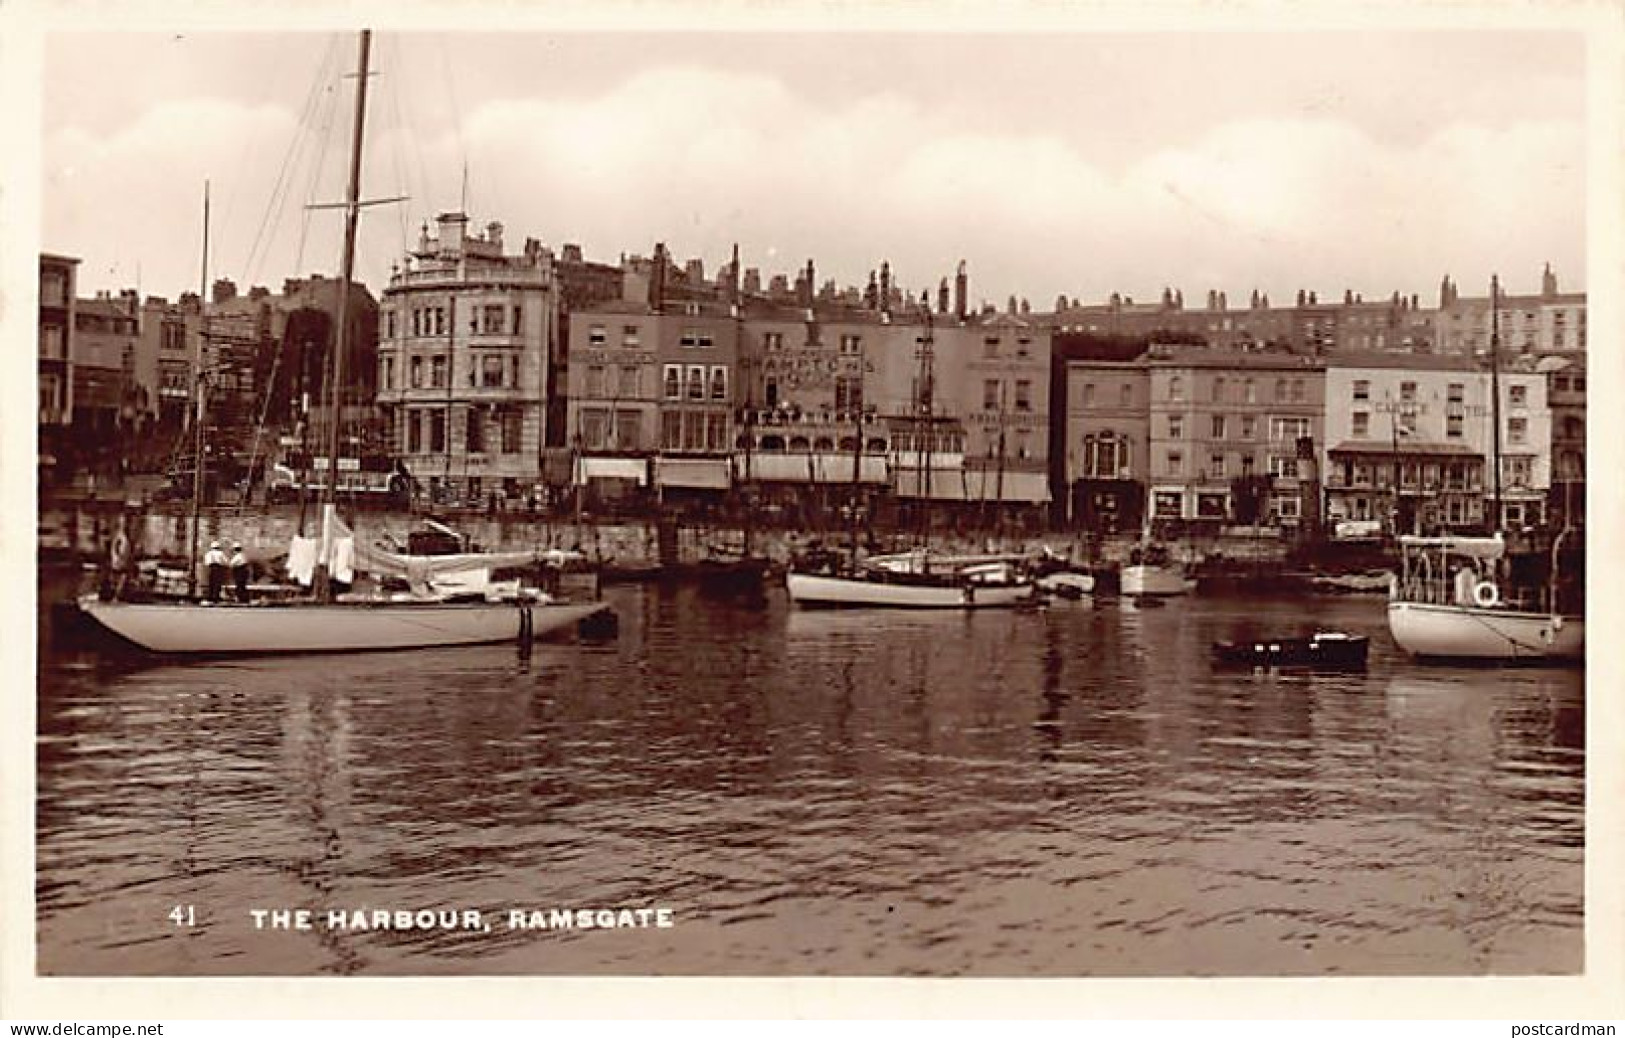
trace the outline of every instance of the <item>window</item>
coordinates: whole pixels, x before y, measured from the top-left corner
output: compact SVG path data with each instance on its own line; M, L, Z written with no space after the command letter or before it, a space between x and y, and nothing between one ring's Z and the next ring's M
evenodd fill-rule
M511 328L512 334L517 335L522 334L523 325L522 320L523 311L521 306L517 305L512 307L512 321Z
M385 311L386 327L386 338L393 339L396 337L397 327L397 312L393 309Z
M664 397L669 400L681 399L681 365L669 364L664 367L663 379Z
M1446 433L1447 439L1461 439L1464 434L1463 424L1464 422L1463 416L1459 414L1451 414L1446 416Z
M1177 519L1182 517L1182 496L1179 492L1169 491L1156 491L1153 498L1155 518Z
M1523 407L1527 405L1527 386L1520 384L1514 384L1509 387L1509 402L1512 407Z
M685 329L680 340L680 347L687 349L710 349L713 345L713 338L708 334L696 329Z
M1091 407L1094 405L1095 387L1094 383L1084 383L1082 390L1082 403L1084 407Z
M640 413L635 410L617 410L615 413L614 430L617 449L624 451L642 451Z
M1271 441L1295 441L1299 438L1310 435L1310 420L1305 417L1278 417L1271 417L1270 435Z
M661 422L661 448L665 450L681 450L682 438L682 411L662 411Z
M983 411L996 411L1000 408L1001 385L1000 380L984 380Z
M1412 436L1416 434L1417 428L1417 414L1413 411L1407 411L1396 414L1396 423L1397 435Z
M1256 387L1254 379L1249 377L1244 381L1244 395L1246 403L1256 403Z
M435 307L433 312L434 314L434 335L442 335L446 334L447 327L446 316L446 308L442 307Z
M394 388L394 358L391 356L384 358L384 371L382 380L384 388L389 389Z
M585 382L583 392L584 398L595 399L605 396L605 369L603 365L595 364L587 367L585 373Z
M710 398L715 401L726 401L728 396L727 387L727 378L728 372L726 366L712 366L710 370Z
M686 397L691 400L704 400L706 392L706 368L701 365L691 365L687 368L686 391Z
M1225 377L1221 376L1216 376L1212 384L1211 395L1212 402L1222 402L1224 398L1224 394L1226 382Z
M413 336L420 336L422 333L422 311L418 308L413 308L411 312L412 318L412 332Z
M580 411L580 431L582 446L589 450L603 450L608 444L609 437L608 420L608 412L601 408L588 408Z
M1407 380L1400 383L1400 398L1402 402L1411 403L1415 402L1417 386L1416 382Z
M448 373L447 358L443 355L438 355L431 358L431 388L445 388L447 384Z
M1366 412L1357 412L1352 415L1352 435L1357 438L1367 438L1370 434L1370 414Z
M634 324L623 325L622 340L622 346L625 348L637 348L640 344L640 329L638 325Z
M503 320L505 313L505 307L500 304L489 304L482 307L482 333L487 334L503 334L505 330L503 324Z
M600 348L605 346L607 341L607 333L604 325L600 324L594 324L589 327L588 338L588 345L595 348Z
M1507 457L1503 459L1505 480L1511 487L1527 487L1531 479L1533 458L1527 457Z
M984 338L984 357L993 358L999 355L1000 338L996 336L989 336Z
M707 413L692 410L682 413L683 436L682 445L685 450L695 451L704 450L706 445Z
M839 353L844 356L857 356L861 354L862 346L861 336L855 335L841 335L839 342Z
M1211 455L1208 476L1214 479L1223 479L1226 474L1225 455L1216 453Z
M1183 400L1184 395L1183 390L1183 379L1179 376L1172 376L1169 381L1169 390L1168 399L1172 401L1178 401Z
M1527 419L1521 416L1508 418L1508 441L1512 444L1524 444L1527 439Z
M1029 356L1030 350L1031 339L1027 337L1018 337L1017 342L1017 356L1021 358L1025 358Z
M1018 379L1015 383L1015 409L1019 412L1030 412L1032 408L1031 392L1032 386L1030 381Z
M712 411L706 414L706 450L721 451L727 449L727 433L728 425L726 412Z
M1305 385L1303 379L1293 379L1291 383L1291 399L1295 402L1302 402L1305 398Z
M483 387L488 388L502 387L504 381L505 367L501 355L487 355L482 358L481 367L481 383Z
M1217 440L1223 440L1226 436L1226 416L1219 414L1211 415L1211 438Z
M1168 418L1168 435L1170 439L1183 439L1183 416L1179 415L1170 415Z
M1256 417L1251 415L1243 415L1241 421L1241 438L1245 440L1250 440L1255 438L1256 434Z
M1363 379L1353 381L1352 390L1352 399L1357 402L1362 402L1369 401L1370 397L1370 381Z
M422 449L422 412L415 410L411 410L406 413L407 425L407 451L412 454L420 453Z
M783 340L782 333L774 332L768 332L763 335L764 347L767 351L778 351L782 349L783 345Z
M839 412L860 411L863 406L862 380L860 376L836 376L834 408Z
M1447 402L1451 404L1459 405L1464 403L1464 397L1465 387L1463 383L1450 383L1447 387Z
M1287 398L1287 384L1285 379L1279 379L1275 380L1274 399L1279 402L1284 402Z
M1553 390L1559 392L1566 392L1569 388L1569 380L1568 376L1559 375L1553 377Z
M446 429L446 415L444 410L434 410L429 412L429 452L434 453L443 453L447 450Z
M1120 402L1121 406L1126 407L1132 406L1133 400L1133 389L1132 384L1125 383L1120 386Z
M1169 451L1166 455L1166 473L1170 475L1178 475L1182 473L1183 467L1183 456L1181 451Z
M504 410L501 415L501 427L502 453L507 454L519 453L521 449L522 435L522 412L517 409L511 408Z
M628 398L641 398L641 367L637 365L621 365L619 369L619 376L617 386L617 396Z
M1272 455L1269 459L1269 471L1271 475L1280 478L1296 478L1298 474L1298 460L1296 456Z
M471 407L466 411L465 449L470 453L483 453L485 449L484 424L483 415L478 407Z
M422 388L423 384L423 358L420 356L414 356L410 358L410 384L412 388Z

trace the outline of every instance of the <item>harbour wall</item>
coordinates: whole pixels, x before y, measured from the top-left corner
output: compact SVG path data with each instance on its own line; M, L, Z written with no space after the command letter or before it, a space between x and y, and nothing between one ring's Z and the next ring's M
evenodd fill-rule
M637 570L699 562L720 546L741 548L746 534L740 527L655 522L580 521L511 514L458 517L450 523L482 550L577 550L608 567ZM79 502L42 505L39 515L39 545L42 556L96 559L103 554L121 515L127 515L136 555L182 558L190 551L192 519L186 512L163 510L125 511L117 502ZM1130 536L1098 537L1083 531L1054 531L1029 535L970 533L937 528L931 535L932 548L949 553L1022 552L1045 548L1081 564L1110 567L1125 563L1137 540ZM296 507L238 512L231 508L202 513L198 538L200 552L213 540L241 543L251 560L266 561L285 554L300 525ZM1218 556L1237 563L1281 563L1287 556L1287 543L1278 537L1250 533L1171 542L1168 546L1176 562L1195 563ZM752 530L751 550L781 564L816 541L845 542L848 531ZM352 519L359 536L405 544L408 532L422 527L420 516L368 511ZM879 550L902 550L915 540L914 536L876 532L873 545ZM307 512L304 532L313 536L320 522Z

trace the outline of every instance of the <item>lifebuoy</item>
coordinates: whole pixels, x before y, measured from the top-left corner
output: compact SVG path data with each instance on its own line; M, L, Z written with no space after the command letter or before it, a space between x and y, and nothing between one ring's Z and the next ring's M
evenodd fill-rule
M1500 598L1497 586L1493 582L1485 580L1479 583L1474 587L1473 598L1476 605L1485 608L1490 608L1499 604Z

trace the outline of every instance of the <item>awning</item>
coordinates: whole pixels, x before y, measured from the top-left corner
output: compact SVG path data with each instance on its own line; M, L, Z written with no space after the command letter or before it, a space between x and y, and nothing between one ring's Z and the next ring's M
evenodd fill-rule
M1376 440L1344 441L1329 449L1328 454L1392 456L1397 453L1403 455L1481 457L1481 452L1463 443L1443 443L1422 441L1401 436L1396 443L1392 440Z
M747 458L741 454L734 458L734 470L739 480L811 483L850 484L853 480L853 456L849 453L824 453L793 454L753 453ZM865 484L884 485L888 480L887 458L880 455L862 455L858 465L858 481Z
M592 479L619 479L634 480L640 486L647 485L648 469L646 459L639 458L586 457L577 458L575 483L584 483Z
M929 496L930 500L947 501L1027 503L1044 503L1050 500L1048 474L1027 472L1005 472L1001 480L997 470L934 469L930 471ZM920 498L926 496L923 491L925 482L919 469L900 469L896 472L895 492L898 497Z
M726 491L731 485L730 458L675 458L661 457L656 462L656 478L658 486Z

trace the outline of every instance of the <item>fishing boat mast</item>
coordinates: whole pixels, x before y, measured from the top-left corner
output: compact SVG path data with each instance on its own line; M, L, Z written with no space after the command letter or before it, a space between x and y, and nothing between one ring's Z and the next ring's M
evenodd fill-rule
M1490 345L1493 487L1494 512L1491 527L1492 532L1499 531L1503 522L1501 459L1501 424L1498 367L1499 341L1499 290L1498 275L1492 275L1491 295L1492 321Z
M332 600L331 564L334 547L343 358L348 345L349 329L348 310L359 208L360 161L363 138L371 30L362 30L359 37L356 100L348 185L344 204L345 216L344 246L337 305L337 321L329 380L329 414L327 479L324 486L321 542L313 584L318 599L325 602Z
M204 446L205 400L204 366L207 356L208 322L207 304L208 292L208 261L210 206L210 184L206 179L204 197L202 256L200 279L199 311L199 333L193 372L194 408L193 428L194 438L194 474L191 503L188 578L188 594L193 596L197 593L201 512L201 502L204 485Z

